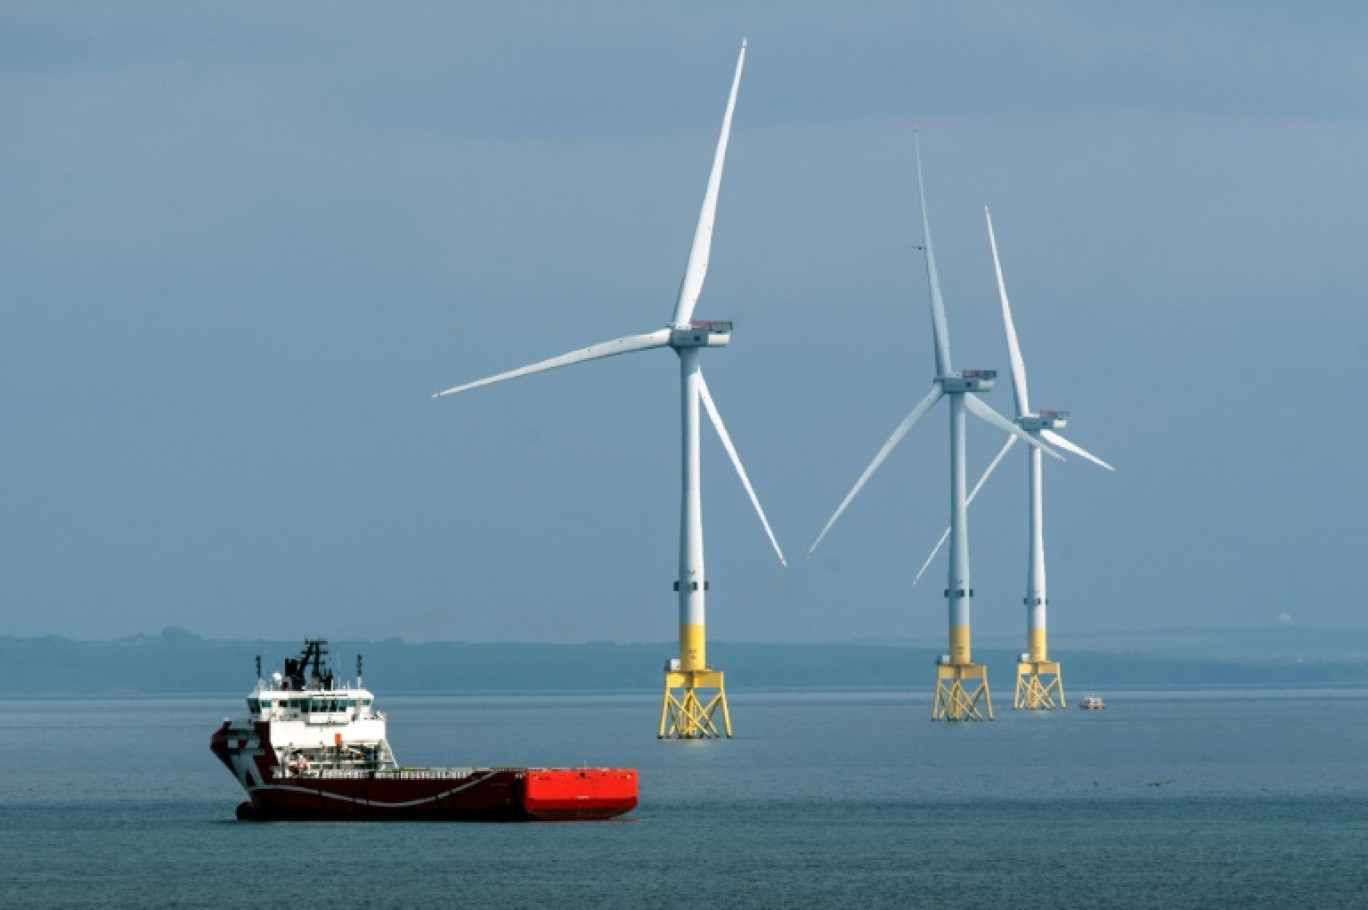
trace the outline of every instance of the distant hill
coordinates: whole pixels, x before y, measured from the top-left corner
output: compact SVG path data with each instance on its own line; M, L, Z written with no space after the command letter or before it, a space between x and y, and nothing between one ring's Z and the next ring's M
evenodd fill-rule
M1062 661L1066 690L1133 688L1158 689L1233 688L1368 687L1368 633L1317 631L1278 626L1267 630L1182 630L1065 638L1052 642L1052 656ZM674 653L675 643L485 644L451 642L411 643L395 639L376 642L330 642L337 675L353 678L357 653L363 654L366 683L383 694L475 692L654 692L660 687L663 662ZM90 643L55 637L27 638L0 637L0 696L107 696L173 694L242 694L253 685L255 656L261 655L266 674L297 653L301 643L211 641L174 627L157 635ZM844 690L891 691L928 688L938 650L898 643L782 644L712 642L708 651L713 664L728 672L729 691ZM999 692L1010 691L1018 650L987 641L976 648L975 657L989 667L990 681Z
M1245 629L1189 628L1101 633L1051 632L1051 647L1064 650L1154 654L1174 658L1361 662L1368 661L1368 630L1327 630L1307 628L1288 624Z

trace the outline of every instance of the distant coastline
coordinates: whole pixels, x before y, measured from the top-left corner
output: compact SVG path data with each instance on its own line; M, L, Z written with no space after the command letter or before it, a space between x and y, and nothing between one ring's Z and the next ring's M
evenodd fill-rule
M1062 662L1065 690L1368 687L1368 632L1271 627L1251 630L1173 630L1088 636L1052 641L1052 656ZM334 640L329 644L338 670L353 676L357 652L364 656L365 678L388 694L422 693L657 692L664 658L673 655L673 643L592 643L575 644L408 642L392 639L374 642ZM212 641L175 627L160 633L110 641L79 641L52 636L31 638L0 636L0 697L240 694L252 684L256 654L268 670L298 650L299 641ZM728 673L729 690L743 691L892 691L929 689L937 649L905 643L782 644L711 642L711 662ZM988 667L994 690L1009 696L1018 652L992 640L976 647L975 658Z

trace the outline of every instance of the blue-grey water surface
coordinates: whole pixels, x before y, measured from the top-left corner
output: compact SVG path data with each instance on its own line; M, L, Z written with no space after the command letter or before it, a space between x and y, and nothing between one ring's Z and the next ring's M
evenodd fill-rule
M1115 693L1106 712L1013 713L999 694L995 722L957 725L929 722L929 699L918 694L731 694L736 739L712 742L658 742L654 736L659 701L653 696L381 696L397 755L404 764L628 765L641 769L641 806L620 822L556 824L252 824L232 820L241 790L207 750L208 736L224 716L240 714L241 698L0 700L0 906L9 907L898 907L1368 907L1368 691L1310 691L1291 693Z

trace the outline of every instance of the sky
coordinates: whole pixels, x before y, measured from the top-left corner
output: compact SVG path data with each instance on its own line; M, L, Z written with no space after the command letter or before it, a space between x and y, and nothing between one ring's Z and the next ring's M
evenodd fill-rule
M735 641L944 641L944 556L915 588L910 581L948 520L947 408L937 408L905 440L809 560L805 551L877 449L931 384L934 362L912 149L917 130L955 365L1001 371L987 403L1010 414L1012 392L982 207L990 205L1035 407L1070 410L1069 437L1117 467L1112 475L1076 458L1045 466L1051 638L1185 626L1367 628L1362 394L1368 263L1360 248L1368 155L1368 8L1266 2L601 3L0 3L0 635L110 639L176 626L225 639L338 638L546 642L675 640L679 482L678 368L669 350L612 358L435 401L432 392L600 341L659 328L668 320L687 256L741 38L750 40L699 316L735 322L731 346L703 353L709 385L790 562L779 566L715 435L702 442L710 638ZM1025 639L1026 455L1018 450L975 502L969 519L976 635ZM973 425L967 442L974 475L999 446L999 431Z

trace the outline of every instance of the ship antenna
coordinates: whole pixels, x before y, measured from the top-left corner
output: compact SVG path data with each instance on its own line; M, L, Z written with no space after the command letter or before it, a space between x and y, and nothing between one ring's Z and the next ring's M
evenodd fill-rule
M363 688L362 677L362 655L358 652L356 659L356 670L357 688Z
M255 658L255 665L256 675L259 681L262 677L261 664L261 656L259 653Z

